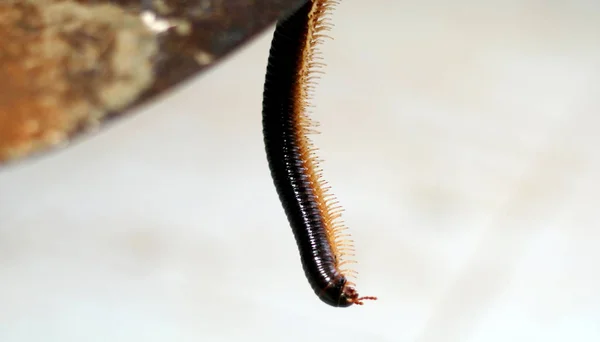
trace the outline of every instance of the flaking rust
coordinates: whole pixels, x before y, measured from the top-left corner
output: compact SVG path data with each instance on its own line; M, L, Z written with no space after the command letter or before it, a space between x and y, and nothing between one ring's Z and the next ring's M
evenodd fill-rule
M0 0L0 104L0 165L65 145L80 133L85 132L151 99L210 66L246 41L301 4L306 0L257 0L253 1L221 0Z

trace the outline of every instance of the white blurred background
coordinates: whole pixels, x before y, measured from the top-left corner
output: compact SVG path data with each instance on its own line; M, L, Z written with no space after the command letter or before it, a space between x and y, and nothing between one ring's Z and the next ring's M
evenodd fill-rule
M314 138L324 159L325 175L346 210L345 217L357 249L358 291L381 299L348 309L332 309L316 299L303 275L294 240L271 181L263 149L261 118L262 88L272 29L213 70L189 83L171 95L69 149L0 172L0 342L162 341L523 341L600 341L600 217L594 212L600 202L600 116L600 4L596 1L344 1L334 12L334 39L322 47L329 66L317 89L315 116L323 134Z

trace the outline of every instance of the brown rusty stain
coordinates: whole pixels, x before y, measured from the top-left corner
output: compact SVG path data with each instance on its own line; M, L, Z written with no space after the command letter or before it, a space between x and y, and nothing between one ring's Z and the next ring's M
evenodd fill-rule
M150 60L156 54L157 48L156 37L134 16L124 13L120 8L108 5L86 6L70 1L54 1L48 0L43 2L25 1L18 6L0 5L0 46L4 47L0 56L0 78L11 81L3 83L0 98L0 159L18 158L42 148L59 144L80 127L93 125L109 112L120 109L137 98L141 92L150 86L154 77ZM138 62L132 63L131 56Z
M301 4L304 0L258 0L252 1L216 0L13 0L0 2L0 79L11 81L0 84L0 165L67 143L76 135L124 113L210 66L281 17Z

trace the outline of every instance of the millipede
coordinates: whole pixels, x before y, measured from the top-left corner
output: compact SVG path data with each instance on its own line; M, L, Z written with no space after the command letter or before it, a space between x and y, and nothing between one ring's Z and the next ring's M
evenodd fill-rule
M327 36L326 32L333 28L330 19L331 12L339 2L328 0L309 0L292 14L277 23L271 45L263 93L263 133L267 159L275 187L296 240L305 276L317 296L325 303L335 307L346 307L363 304L363 300L375 300L377 297L360 297L353 284L348 278L356 274L346 266L355 262L347 257L354 256L353 244L341 218L342 208L324 179L317 155L318 150L308 136L316 133L317 122L312 119L308 110L318 76L325 65L318 47Z

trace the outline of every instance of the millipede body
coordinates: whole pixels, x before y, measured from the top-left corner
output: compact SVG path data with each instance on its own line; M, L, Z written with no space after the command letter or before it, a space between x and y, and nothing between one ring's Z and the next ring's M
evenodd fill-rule
M323 178L315 148L307 135L315 132L316 123L310 118L307 110L318 70L322 65L317 47L327 36L323 34L331 28L328 16L337 2L314 0L307 2L294 13L277 24L270 51L263 97L263 132L268 163L275 186L296 240L305 274L316 295L324 302L335 307L347 307L375 297L360 297L348 277L353 271L342 268L353 261L343 259L352 255L353 247L340 216L342 211Z

